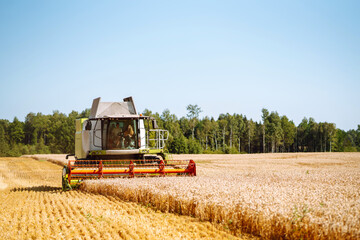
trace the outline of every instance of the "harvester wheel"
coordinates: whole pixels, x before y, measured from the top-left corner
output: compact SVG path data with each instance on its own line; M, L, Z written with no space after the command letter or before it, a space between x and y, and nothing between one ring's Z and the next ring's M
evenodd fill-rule
M67 166L65 166L63 167L62 176L62 190L65 191L70 190L72 189L68 181L68 178L69 170Z

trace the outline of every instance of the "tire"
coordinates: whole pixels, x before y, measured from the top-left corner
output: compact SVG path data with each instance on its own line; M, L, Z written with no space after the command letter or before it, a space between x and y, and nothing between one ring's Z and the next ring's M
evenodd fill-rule
M62 172L62 190L65 191L70 190L72 189L70 185L69 186L68 178L69 170L67 166L64 166Z

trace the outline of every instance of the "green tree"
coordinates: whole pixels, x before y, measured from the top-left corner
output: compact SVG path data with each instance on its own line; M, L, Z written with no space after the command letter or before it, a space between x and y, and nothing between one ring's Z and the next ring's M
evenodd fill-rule
M263 108L262 111L263 128L262 134L263 138L263 153L267 152L266 151L266 129L269 123L268 120L269 115L269 111L267 109Z
M188 117L190 121L189 122L190 127L192 130L192 139L194 139L194 137L195 127L198 120L199 115L202 111L200 107L197 106L199 105L193 105L189 104L187 107L187 111L188 111L187 117Z
M358 150L356 151L360 151L360 125L358 125L358 127L356 131L356 145Z
M25 144L35 144L37 141L35 133L35 129L32 123L34 119L37 116L33 113L31 112L26 116L24 126L24 135L25 133L24 140Z
M334 143L334 138L336 134L337 128L336 130L336 125L334 123L330 123L327 129L328 133L329 143L329 151L332 152L332 146Z
M228 123L226 119L225 118L225 114L224 116L223 114L219 116L218 124L219 126L219 130L221 130L222 136L222 151L225 151L226 145L226 131Z
M294 143L296 132L296 127L293 121L289 121L289 120L286 116L282 116L281 119L281 125L283 132L283 144L285 151L290 152L290 148Z
M252 153L251 149L251 145L252 139L254 136L255 128L255 124L252 119L248 120L245 120L246 124L246 129L248 141L248 153Z
M283 132L281 126L281 120L279 114L276 112L271 112L267 119L268 119L268 133L270 137L271 141L271 145L272 153L276 152L280 144L280 140L281 142Z
M8 129L10 141L12 145L17 144L22 142L24 138L24 125L23 123L19 121L17 117L16 116L11 124L10 122Z
M178 120L175 114L171 114L169 109L165 109L160 117L163 122L163 127L168 130L171 135L176 136L179 134L180 134L180 125L178 124Z
M205 117L202 121L202 126L204 127L202 127L205 137L205 150L208 150L209 135L211 134L211 127L212 127L210 119L207 117Z
M306 141L307 148L309 152L313 152L317 151L317 137L319 129L319 127L314 118L310 117L308 121L306 132L307 132Z
M346 132L343 130L339 129L336 131L335 142L333 147L336 152L344 152L344 141L346 137Z
M188 153L193 154L198 154L202 153L202 149L200 143L195 139L189 139L188 142Z
M87 108L81 112L78 116L78 118L89 118L91 110L90 108Z
M229 146L231 150L233 146L233 141L234 133L236 130L237 125L236 124L235 113L234 115L230 115L228 112L226 115L227 123L228 121L229 133Z
M182 135L176 137L175 136L173 140L168 146L168 150L172 153L181 154L185 154L189 152L188 149L187 139Z
M213 139L214 140L212 146L212 147L215 151L216 153L219 150L218 145L218 136L219 126L218 122L213 119L215 118L212 118L211 121L211 128L210 132L212 133Z
M304 151L306 150L305 146L307 137L308 123L308 121L306 117L304 117L301 123L298 125L297 130L297 147L299 147L299 150L303 152Z
M238 138L238 152L241 153L241 141L243 137L245 130L245 125L243 115L239 115L237 114L235 115L235 119L237 126L237 128L236 128L238 132L237 134Z
M183 135L187 138L190 138L188 137L192 136L192 129L190 125L190 120L184 117L182 117L182 119L181 117L179 121L181 132L182 130Z
M356 136L357 138L356 131L354 130L350 130L346 132L344 142L344 151L347 152L353 152L357 151L356 146Z
M0 156L7 156L9 150L9 146L6 138L6 134L5 134L6 132L3 125L1 123L0 126Z

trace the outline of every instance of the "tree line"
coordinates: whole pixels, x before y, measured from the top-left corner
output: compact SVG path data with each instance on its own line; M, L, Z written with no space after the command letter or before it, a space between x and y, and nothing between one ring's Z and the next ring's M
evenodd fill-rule
M241 114L220 114L217 119L210 117L198 118L202 111L199 106L189 104L187 108L188 114L180 118L166 109L161 113L153 113L147 109L143 110L143 115L154 117L157 121L158 126L169 131L169 137L165 150L171 153L246 153L291 152L339 152L360 151L360 126L355 130L346 131L336 128L335 123L317 122L312 118L304 118L298 126L285 115L281 116L275 111L270 112L266 109L262 109L262 119L258 122L248 118ZM12 122L8 120L0 120L0 156L18 156L26 154L51 153L74 153L75 119L89 116L90 110L86 109L80 113L73 111L67 115L56 111L48 115L29 113L23 123L15 117Z
M36 114L32 113L27 114L24 122L19 121L17 117L14 118L12 122L1 119L0 122L0 156L18 156L28 154L73 153L74 151L75 127L75 119L89 116L90 110L87 109L80 113L73 111L68 115L61 113L58 111L54 111L53 114L45 115L41 113Z
M356 130L345 131L337 128L334 123L322 122L317 123L313 118L304 118L298 126L286 116L281 116L275 111L270 112L266 109L262 109L262 120L258 122L248 118L244 115L240 114L220 114L217 119L210 117L199 118L202 109L196 105L187 105L188 115L179 119L167 109L160 114L145 110L143 115L150 115L156 118L159 126L169 131L170 135L167 145L169 152L176 153L247 153L302 152L339 152L360 151L360 124Z

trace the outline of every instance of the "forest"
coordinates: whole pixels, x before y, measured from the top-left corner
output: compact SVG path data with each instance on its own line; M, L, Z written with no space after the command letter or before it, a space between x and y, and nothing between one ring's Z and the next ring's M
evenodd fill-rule
M161 114L145 109L142 115L154 117L157 121L158 127L170 131L165 151L172 153L188 153L192 154L205 153L224 153L228 154L249 153L300 152L349 152L360 151L360 125L354 130L345 131L337 128L334 123L322 122L317 122L312 118L304 118L298 126L285 115L281 116L275 111L262 110L262 119L258 122L252 120L241 114L220 114L217 119L210 117L198 118L202 111L199 106L188 104L187 109L187 115L179 118L167 108ZM89 117L90 109L80 112L73 111L67 115L54 110L53 114L45 115L41 113L28 113L23 123L16 116L11 123L9 120L0 120L0 156L18 156L26 154L74 153L75 119Z

